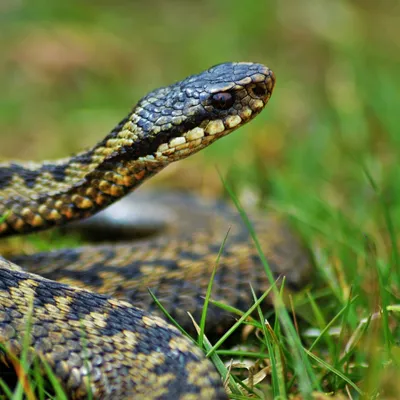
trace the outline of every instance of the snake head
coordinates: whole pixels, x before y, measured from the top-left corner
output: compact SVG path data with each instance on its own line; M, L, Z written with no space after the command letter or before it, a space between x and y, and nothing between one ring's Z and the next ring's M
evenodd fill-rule
M157 89L147 95L141 100L132 112L129 123L133 126L141 144L146 143L147 158L152 157L164 163L174 161L188 156L205 147L219 138L226 135L252 119L265 107L273 91L275 80L273 72L262 64L243 62L239 63L225 63L217 65L199 74L193 75L170 86Z
M143 98L126 118L121 121L106 137L93 147L68 158L40 163L0 163L0 218L0 236L43 229L91 215L118 199L169 164L193 154L248 122L264 108L271 96L275 81L272 71L260 64L250 63L224 63L166 87L154 90Z

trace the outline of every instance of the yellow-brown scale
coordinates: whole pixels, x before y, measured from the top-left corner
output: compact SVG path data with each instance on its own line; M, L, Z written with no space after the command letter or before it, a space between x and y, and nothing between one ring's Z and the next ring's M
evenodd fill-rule
M125 209L124 213L133 214L136 205L146 202L155 208L159 205L177 218L172 220L174 234L173 238L163 231L156 237L136 243L92 246L11 258L11 260L37 274L67 284L89 289L93 291L126 300L147 311L158 312L148 293L148 287L186 330L194 331L188 312L200 320L204 296L223 240L229 229L229 234L222 253L213 288L212 295L214 299L245 310L252 305L253 299L249 282L258 296L268 289L269 283L250 236L239 215L229 207L218 202L204 201L194 196L171 193L143 193L112 208ZM275 275L286 277L286 286L300 287L307 283L312 265L306 249L282 219L275 215L262 213L256 214L252 213L251 217L258 239ZM216 327L222 329L235 322L231 315L216 307L210 306L206 328L211 334ZM97 222L95 230L103 229L109 232L111 228L104 219ZM186 215L183 225L179 221L179 215ZM89 229L84 224L82 229Z
M165 237L140 247L118 246L111 249L88 248L86 253L80 250L63 250L50 265L50 257L19 258L24 269L0 257L0 343L16 356L21 354L27 321L31 319L30 346L31 352L46 360L62 383L70 398L85 398L90 390L95 398L152 398L211 399L226 398L219 376L200 350L174 328L158 317L136 307L142 305L152 307L141 293L136 297L124 294L122 289L135 290L140 286L143 293L159 279L165 278L166 286L158 288L162 297L175 290L174 286L181 280L197 278L202 292L215 260L215 245L219 246L222 238L216 235L198 233L189 239ZM42 163L0 163L0 236L35 231L92 215L133 189L170 163L191 155L249 121L261 111L271 96L275 80L272 72L263 65L250 63L226 63L214 67L170 86L153 91L142 99L128 116L104 139L91 149L66 159ZM278 233L274 239L274 226L269 233L271 256L284 264L283 270L288 270L293 259L299 261L300 276L308 261L297 241L289 245L299 257L288 257L275 245L291 235ZM239 267L250 272L254 262L254 250L250 251L241 241L243 237L239 231L235 237L231 253L227 254L225 269ZM137 279L128 280L121 270L129 270L128 263L137 263ZM83 278L95 264L99 268L90 275L98 280L86 283ZM232 279L227 276L221 288L232 295ZM190 303L191 292L183 292L183 307ZM56 282L27 271L33 271L68 283ZM176 263L176 269L164 264L166 259ZM97 292L112 294L122 299L111 298ZM196 260L184 253L190 248ZM237 297L247 298L246 294L238 293ZM62 260L72 262L66 266Z
M133 395L144 398L160 398L169 394L180 394L181 379L188 378L187 394L205 393L204 398L223 397L223 391L218 387L219 379L217 374L200 350L196 348L174 328L161 319L154 316L150 316L126 302L110 299L87 291L48 281L38 276L16 271L5 261L0 261L0 321L0 340L8 351L18 355L22 350L22 339L25 335L29 315L31 315L31 345L35 353L48 362L72 398L86 398L90 391L94 397L103 399L128 398ZM189 367L189 363L196 363L198 376L190 379L191 373Z
M260 112L269 99L274 86L275 78L270 70L258 64L239 63L219 66L165 88L158 89L143 98L133 110L106 138L93 148L67 159L42 163L16 163L0 164L0 189L1 193L0 214L6 217L0 225L0 236L42 229L91 215L121 197L172 162L182 159L198 151L247 122ZM227 108L225 99L216 97L230 95L233 103Z

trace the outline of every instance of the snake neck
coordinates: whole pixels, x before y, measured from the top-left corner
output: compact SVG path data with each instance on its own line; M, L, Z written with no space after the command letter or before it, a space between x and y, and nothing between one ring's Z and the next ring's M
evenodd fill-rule
M266 106L276 81L272 71L260 64L250 63L224 63L166 87L154 90L140 100L130 114L115 127L113 131L93 148L69 158L52 162L36 163L18 163L0 164L0 236L35 231L90 216L124 195L173 161L177 161L197 152L251 120Z
M0 164L0 236L36 231L92 215L126 194L168 164L168 159L161 157L157 159L149 154L149 146L143 138L134 123L127 117L104 139L93 148L70 157L50 162L36 163L28 162Z

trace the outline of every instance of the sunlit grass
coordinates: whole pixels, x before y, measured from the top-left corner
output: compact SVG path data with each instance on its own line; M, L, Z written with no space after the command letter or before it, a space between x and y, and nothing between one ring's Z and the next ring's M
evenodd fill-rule
M386 370L392 373L399 370L397 359L398 346L393 338L398 330L398 308L386 282L379 278L377 284L380 293L386 293L386 301L379 296L373 299L378 307L374 313L369 310L371 300L360 284L356 288L346 282L347 274L352 276L356 271L334 271L341 276L336 283L341 289L339 296L336 289L328 286L321 280L320 285L327 287L321 296L310 290L304 293L292 303L291 314L283 306L284 281L279 290L271 274L271 288L259 298L254 297L254 305L247 310L239 310L213 300L211 296L212 281L219 262L218 255L205 300L239 316L237 322L213 345L204 334L207 307L205 307L200 323L193 321L198 330L198 338L193 338L193 346L197 342L214 363L232 399L262 398L267 392L270 396L285 398L291 393L300 392L305 399L318 392L347 395L356 398L361 395L371 396L378 391ZM22 372L23 379L14 392L1 383L5 398L19 399L23 394L27 396L33 391L48 395L40 370L34 363L31 372ZM377 259L376 250L369 245L363 250L355 246L350 249L379 275L378 268L385 268L383 261ZM224 345L233 332L246 326L251 327L253 340L246 343L238 343L238 348L224 349ZM274 293L275 315L266 319L260 306L270 291ZM257 236L254 232L243 208L230 188L226 186L245 222L257 247ZM46 373L55 393L52 398L66 398L51 370L47 367ZM316 255L316 270L323 271L329 259ZM163 312L182 333L189 336L169 315L160 302L150 293ZM20 361L16 360L14 365L25 367L19 371L29 371L25 350ZM308 308L308 318L304 321L295 310L300 306ZM257 248L268 272L268 264L263 259L262 249ZM322 279L329 279L330 274L321 274ZM356 268L358 264L348 264L348 268ZM222 241L220 255L224 246L226 238ZM24 341L24 349L29 343ZM296 321L292 317L297 314Z
M248 398L240 383L250 377L245 386L261 398L261 392L269 398L301 393L306 398L317 391L356 398L365 397L396 398L400 390L399 305L400 267L398 232L400 224L400 122L398 109L400 89L398 39L398 17L391 2L312 1L308 2L254 0L251 5L241 0L192 2L173 1L139 5L135 2L123 2L123 8L106 2L83 5L76 0L67 3L39 0L31 4L8 1L1 6L0 79L2 94L0 101L0 156L40 159L63 156L99 141L147 91L219 62L229 60L252 60L266 63L277 75L277 87L267 108L252 124L177 167L168 177L175 183L234 199L245 219L246 204L254 202L267 210L273 209L285 215L302 235L314 254L316 267L313 286L292 296L292 305L286 309L279 303L265 315L257 305L252 315L242 319L248 310L236 310L214 301L208 292L206 301L234 312L241 321L236 330L253 329L248 341L238 339L237 347L224 348L225 340L212 344L203 333L207 306L199 323L200 336L193 339L208 353L225 380L228 375L232 398ZM38 250L75 245L80 241L47 234L30 239L27 246ZM28 375L32 386L44 398L41 375L37 372ZM225 192L215 169L216 164L231 191L230 195ZM21 384L14 394L4 389L6 398L21 398ZM274 285L274 278L269 275L277 301L284 295ZM255 375L258 382L253 388L250 381ZM258 249L268 274L267 261Z

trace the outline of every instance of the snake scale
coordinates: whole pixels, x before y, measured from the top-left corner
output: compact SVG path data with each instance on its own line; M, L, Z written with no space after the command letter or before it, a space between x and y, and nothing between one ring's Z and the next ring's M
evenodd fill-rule
M153 193L157 201L153 206L151 197L140 201L156 210L158 205L175 207L176 221L186 226L183 230L134 243L105 244L0 259L0 342L8 353L20 357L28 319L31 324L29 332L30 353L46 361L72 400L91 397L101 399L140 398L159 399L223 399L227 397L218 373L202 351L174 327L158 316L147 289L151 289L167 309L185 328L192 326L186 312L190 311L199 322L203 299L218 252L227 230L231 229L214 282L212 297L245 310L253 303L248 283L251 282L257 293L265 291L269 285L247 231L235 211L217 202L205 204L195 197L181 203L178 196ZM275 78L271 70L257 63L223 63L171 85L153 91L140 100L130 113L106 137L93 147L68 158L46 162L0 162L0 237L37 231L91 216L125 195L172 162L193 154L253 119L266 105L273 91ZM302 245L279 218L257 214L253 220L260 242L275 274L287 274L289 284L302 285L309 273L309 258ZM206 326L208 331L234 323L234 317L216 307L210 307ZM115 212L121 206L113 205Z

